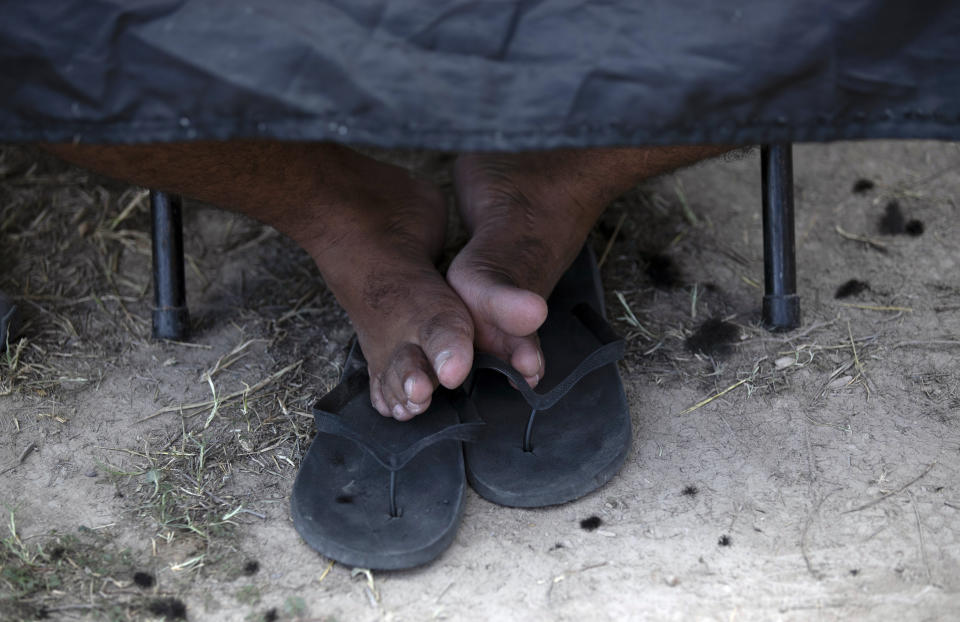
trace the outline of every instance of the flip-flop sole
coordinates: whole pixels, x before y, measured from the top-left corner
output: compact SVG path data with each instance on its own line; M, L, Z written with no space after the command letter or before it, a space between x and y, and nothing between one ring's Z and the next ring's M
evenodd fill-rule
M440 442L423 449L395 474L396 515L391 515L391 491L390 472L354 442L340 436L319 432L303 460L293 488L291 510L296 529L307 543L323 555L349 566L386 570L410 568L433 560L448 547L454 538L463 512L465 497L464 463L459 442ZM390 451L398 453L422 439L458 423L457 413L444 392L436 392L429 410L408 422L400 422L382 416L371 408L367 391L360 391L338 413L350 428Z
M611 479L621 467L629 450L632 435L629 411L616 363L610 363L591 372L581 379L552 407L536 414L527 451L524 444L531 408L502 374L487 370L477 370L471 397L486 427L479 441L465 447L467 477L470 484L480 495L498 504L515 507L540 507L572 501L598 488ZM536 390L545 393L559 383L588 355L604 343L571 312L576 304L589 303L598 313L602 312L598 275L592 255L585 250L562 279L550 300L548 318L539 332L547 366L547 374Z

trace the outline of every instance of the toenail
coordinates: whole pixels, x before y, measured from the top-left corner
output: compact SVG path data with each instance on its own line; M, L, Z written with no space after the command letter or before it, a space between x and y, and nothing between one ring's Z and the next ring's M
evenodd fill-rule
M539 349L539 347L536 351L538 362L538 372L543 370L544 366L543 365L542 355ZM537 378L539 381L539 374Z
M436 356L434 366L435 371L438 377L445 363L452 357L453 353L450 351L444 351Z
M411 401L407 401L406 406L406 410L413 414L419 413L423 409L422 405L415 403Z
M404 385L404 390L405 394L408 398L412 397L413 392L416 384L416 377L410 376L405 380Z
M392 411L394 418L400 419L404 417L406 413L405 409L399 404L397 404Z

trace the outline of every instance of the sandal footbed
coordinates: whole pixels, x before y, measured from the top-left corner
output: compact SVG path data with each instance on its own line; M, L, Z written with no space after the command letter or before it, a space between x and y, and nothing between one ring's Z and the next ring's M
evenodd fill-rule
M291 510L296 529L309 545L327 557L350 566L384 570L408 568L427 563L439 555L453 541L464 508L465 494L464 464L460 442L443 441L426 448L396 473L397 517L390 514L390 472L354 442L339 436L319 432L303 460L293 488ZM418 440L458 422L458 415L444 391L437 392L429 410L408 422L400 422L382 416L371 408L367 391L361 391L345 405L339 414L355 429L391 451L399 452Z

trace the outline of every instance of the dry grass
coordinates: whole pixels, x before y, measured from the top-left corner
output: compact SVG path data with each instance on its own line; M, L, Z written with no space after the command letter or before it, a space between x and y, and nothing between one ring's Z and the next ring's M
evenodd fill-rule
M4 619L34 619L47 614L91 616L97 619L135 619L158 599L174 595L176 585L150 592L132 584L133 568L157 564L165 550L177 550L181 559L164 567L185 581L204 574L233 578L241 573L245 556L234 535L238 523L266 520L267 508L284 499L265 496L265 481L291 482L310 438L312 399L335 383L339 370L325 332L317 330L326 321L345 332L344 320L308 263L299 257L268 278L252 284L242 295L259 309L236 308L232 317L215 318L239 329L241 340L188 382L185 395L207 394L207 399L186 400L156 392L155 398L167 405L139 417L141 423L163 424L126 444L96 447L91 453L101 479L127 500L130 521L150 540L151 560L116 546L112 528L66 534L52 533L25 543L17 533L15 509L8 509L8 534L0 551L0 582L9 596L0 601ZM22 307L23 328L0 358L0 396L20 404L0 427L9 438L39 428L53 432L70 425L71 416L63 404L79 392L98 389L105 375L128 362L133 351L154 352L155 368L193 376L180 363L217 355L203 340L203 328L212 320L196 312L201 344L155 344L150 338L151 307L149 213L145 191L97 179L24 148L0 148L0 259L18 270L0 272L0 289L14 295ZM188 256L188 281L203 288L215 287L213 274L224 253L242 253L275 237L267 228L245 225L225 232L222 252ZM306 353L302 341L287 338L290 331L299 337L312 330L325 349ZM12 472L30 457L26 453L0 469ZM277 290L294 299L276 299Z
M121 350L143 342L149 335L149 317L131 313L129 305L144 305L149 287L146 270L123 271L120 264L132 255L149 258L149 241L143 231L120 227L138 219L142 227L147 212L141 189L115 188L92 182L85 173L59 165L25 149L6 147L0 150L0 234L3 240L0 262L18 269L0 271L0 289L15 295L20 303L24 334L0 360L0 392L55 403L63 390L75 390L99 380L105 362L108 366ZM90 321L93 312L108 321Z
M892 338L898 331L892 322L874 334L856 335L850 324L865 312L885 312L894 320L913 309L902 305L834 302L813 309L813 315L804 318L804 327L782 336L767 332L760 324L759 304L762 293L762 257L745 257L738 251L720 246L704 249L702 236L695 245L687 242L700 229L713 227L707 218L690 217L693 212L680 186L673 187L674 196L658 194L655 186L636 190L622 198L604 217L593 235L594 247L603 250L608 265L604 272L609 316L629 344L623 366L627 374L645 374L658 384L672 386L700 386L704 397L677 413L686 416L738 390L759 397L797 390L794 379L799 372L813 372L818 380L811 384L808 379L802 382L808 410L822 403L827 393L861 386L867 398L874 387L869 378L870 361L876 357L888 357L898 345ZM734 296L682 273L674 284L636 288L636 283L650 282L651 250L662 255L710 256L735 270L746 292ZM708 355L690 350L687 339L709 318L720 318L737 326L740 338L724 354ZM756 301L753 307L739 306L742 299ZM675 232L664 245L664 230ZM655 230L660 237L650 237L649 230ZM638 255L636 248L649 249ZM866 240L852 236L858 243Z

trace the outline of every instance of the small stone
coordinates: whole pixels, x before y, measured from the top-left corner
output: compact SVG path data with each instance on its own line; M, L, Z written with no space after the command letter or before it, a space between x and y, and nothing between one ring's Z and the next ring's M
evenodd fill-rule
M792 366L796 364L796 360L795 357L789 356L786 356L776 359L774 363L777 369L784 369Z
M679 578L674 575L667 575L664 579L665 584L670 587L676 587L680 582Z
M853 379L853 377L849 375L845 375L835 379L828 384L828 388L834 390L838 390L843 388L849 384Z

